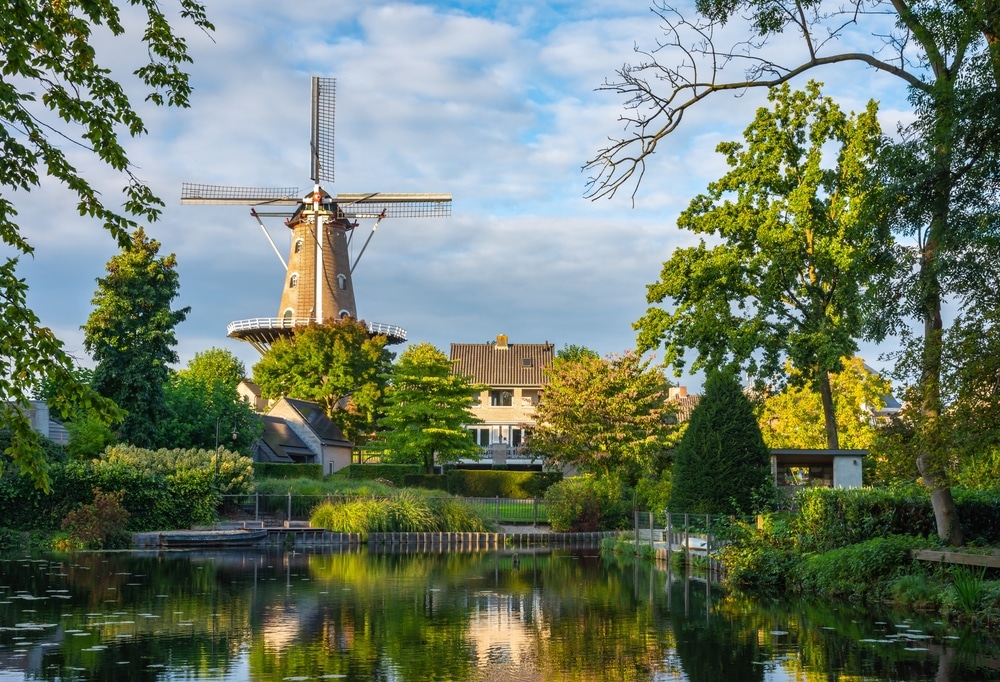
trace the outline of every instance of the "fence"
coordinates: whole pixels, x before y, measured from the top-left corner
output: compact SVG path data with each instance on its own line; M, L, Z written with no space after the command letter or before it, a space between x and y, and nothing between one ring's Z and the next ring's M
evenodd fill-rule
M699 514L680 513L665 511L659 514L646 511L636 511L634 515L634 540L637 547L647 545L655 551L656 556L669 561L674 553L682 552L687 567L702 561L712 576L721 575L723 567L718 558L718 552L725 543L720 534L730 517Z
M287 521L303 521L308 520L314 507L325 502L347 502L358 498L340 495L305 495L288 493L281 495L266 495L256 493L247 495L223 495L223 501L219 511L220 519L226 521L249 521L262 522L266 525L280 525ZM494 497L461 497L457 498L438 498L463 501L475 509L485 518L499 524L548 524L548 504L542 499L521 499Z

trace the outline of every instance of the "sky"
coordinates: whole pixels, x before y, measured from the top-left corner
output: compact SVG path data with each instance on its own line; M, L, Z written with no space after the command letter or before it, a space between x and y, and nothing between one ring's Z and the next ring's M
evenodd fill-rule
M633 199L630 189L610 199L588 200L585 166L611 136L622 134L623 97L599 89L624 63L637 61L634 47L652 48L663 31L647 0L341 1L212 0L207 11L217 30L210 35L183 27L194 62L189 68L194 89L188 109L141 107L149 134L126 143L135 171L167 203L160 220L146 229L161 245L161 255L176 253L181 290L174 306L192 309L176 330L180 368L198 352L214 347L230 349L251 370L260 355L250 346L225 336L230 321L277 315L285 270L245 206L180 206L180 186L185 181L241 186L309 188L310 76L336 77L336 180L329 192L446 192L454 195L451 218L383 220L353 275L360 318L406 328L409 343L429 342L447 353L451 343L484 343L506 333L511 343L581 344L606 355L635 348L634 322L644 314L646 286L654 282L675 248L696 244L696 238L675 228L678 213L726 169L715 145L738 138L764 100L764 92L720 96L694 111L653 159ZM36 252L18 268L30 285L29 304L83 365L92 365L83 348L82 326L90 313L97 280L119 248L97 223L77 216L71 194L48 179L39 190L15 196L21 226ZM869 96L883 100L883 126L891 130L905 113L902 87L861 67L819 74L844 109L860 110ZM121 73L129 92L142 93L127 74L141 63L139 16L126 14L126 39L97 36L98 57ZM107 202L117 206L122 179L78 150L67 150L101 189ZM276 219L265 224L281 250L287 253L289 231ZM861 355L877 368L880 349L865 347ZM700 380L692 375L677 381L697 387Z

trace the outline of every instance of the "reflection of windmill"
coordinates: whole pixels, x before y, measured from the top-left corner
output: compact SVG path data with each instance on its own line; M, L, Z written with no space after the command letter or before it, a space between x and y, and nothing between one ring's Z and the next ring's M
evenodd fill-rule
M335 79L312 77L312 98L311 158L313 190L303 197L296 188L253 188L183 183L181 204L263 205L296 207L292 211L260 213L251 211L287 270L278 316L236 321L228 324L227 335L250 343L263 354L276 339L290 334L296 327L346 318L358 319L352 280L352 273L381 220L387 217L445 217L451 214L451 194L393 194L373 193L329 195L321 186L321 182L333 182ZM263 224L262 217L286 217L285 224L291 231L291 246L286 262ZM356 259L351 262L351 243L360 219L376 220ZM384 335L394 344L406 340L406 330L390 325L366 323L370 333Z

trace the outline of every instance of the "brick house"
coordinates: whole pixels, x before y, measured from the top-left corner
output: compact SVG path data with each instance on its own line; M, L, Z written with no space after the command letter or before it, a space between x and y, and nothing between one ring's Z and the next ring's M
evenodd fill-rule
M507 336L500 334L494 342L475 344L451 344L450 355L453 374L471 375L473 383L487 386L479 395L471 410L483 423L468 426L481 450L485 463L493 464L540 465L531 458L525 446L525 429L534 424L535 410L547 380L545 370L552 365L555 355L554 345L547 342L539 344L510 344Z

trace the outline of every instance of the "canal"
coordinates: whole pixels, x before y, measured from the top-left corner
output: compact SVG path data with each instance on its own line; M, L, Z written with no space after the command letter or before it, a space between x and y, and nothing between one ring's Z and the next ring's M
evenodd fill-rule
M150 551L0 556L0 682L31 680L211 680L215 681L358 680L657 680L728 681L845 680L972 681L1000 679L1000 647L993 637L916 614L807 601L768 602L728 593L706 581L673 573L666 565L602 558L596 550L531 548L514 551L413 553L237 551Z

